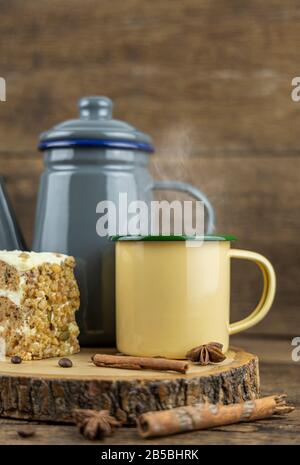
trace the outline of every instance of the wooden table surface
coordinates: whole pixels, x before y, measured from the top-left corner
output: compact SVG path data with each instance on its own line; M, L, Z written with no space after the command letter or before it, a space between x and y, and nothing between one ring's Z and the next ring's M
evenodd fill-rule
M286 417L276 417L256 422L232 425L199 432L182 434L161 439L147 440L140 439L135 428L120 428L113 437L100 441L88 441L79 434L74 425L63 425L35 424L36 432L34 437L23 439L18 436L17 430L27 422L5 419L0 419L0 444L92 444L119 445L129 444L168 445L228 444L295 444L300 443L300 362L293 362L291 356L292 348L290 339L279 339L251 336L241 338L237 337L232 338L233 343L257 354L260 359L261 391L262 395L267 395L279 392L287 392L288 400L296 406L295 411Z

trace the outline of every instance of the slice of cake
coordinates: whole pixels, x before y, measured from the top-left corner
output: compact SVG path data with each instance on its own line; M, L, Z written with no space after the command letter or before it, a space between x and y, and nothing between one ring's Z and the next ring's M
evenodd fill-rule
M79 307L79 293L73 270L75 265L75 258L56 253L43 253L12 251L0 251L0 336L5 342L7 356L18 355L24 360L40 359L55 356L69 355L79 351L79 345L77 339L79 332L75 319L75 312Z

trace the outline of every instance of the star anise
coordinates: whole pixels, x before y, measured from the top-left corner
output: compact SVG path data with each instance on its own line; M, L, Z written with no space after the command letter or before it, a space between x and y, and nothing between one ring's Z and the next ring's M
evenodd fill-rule
M112 435L116 427L120 425L118 421L112 416L110 414L108 410L102 410L98 411L89 409L76 409L73 413L74 420L78 427L81 434L88 439L92 440L96 439L100 439L106 436Z
M221 362L227 358L222 352L223 345L219 343L215 342L210 342L210 343L198 346L192 349L186 354L186 358L195 363L202 365L207 365L211 363L217 363Z

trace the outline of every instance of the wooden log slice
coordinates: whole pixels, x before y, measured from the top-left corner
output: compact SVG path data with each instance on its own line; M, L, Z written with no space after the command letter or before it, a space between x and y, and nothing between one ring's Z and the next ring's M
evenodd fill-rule
M24 362L17 366L7 360L0 362L0 416L5 417L58 422L72 422L72 412L74 408L108 409L124 424L134 424L137 416L144 412L165 409L207 401L214 403L220 402L226 404L257 398L259 394L259 379L258 360L256 356L245 352L241 349L230 349L226 360L220 364L206 366L190 365L186 375L170 372L138 371L96 367L91 362L91 356L97 353L114 353L110 350L98 349L82 349L81 353L70 357L73 362L73 368L62 368L58 366L58 359L54 358L40 361Z

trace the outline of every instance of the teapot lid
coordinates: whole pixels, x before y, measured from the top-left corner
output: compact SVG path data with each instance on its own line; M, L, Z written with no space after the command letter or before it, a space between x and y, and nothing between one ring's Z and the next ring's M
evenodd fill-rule
M151 139L148 135L139 131L128 123L118 120L112 118L113 103L109 98L102 96L91 96L81 98L78 103L79 113L79 118L66 121L55 126L51 129L41 134L40 138L39 149L44 150L51 148L90 147L98 147L137 150L152 153L154 150Z

